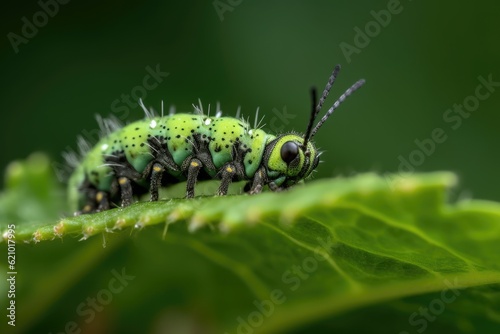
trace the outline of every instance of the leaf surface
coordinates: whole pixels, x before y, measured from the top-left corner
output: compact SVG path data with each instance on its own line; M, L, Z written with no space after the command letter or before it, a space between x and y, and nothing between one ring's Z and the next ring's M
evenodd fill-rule
M24 203L6 199L24 197L33 202L53 202L59 190L47 186L45 192L26 191L20 196L22 182L7 182L7 190L0 198L0 203L9 205L9 210L1 210L0 221L4 227L15 219L19 272L30 273L18 281L20 313L24 320L19 329L63 330L67 321L74 320L83 330L99 320L90 321L76 311L79 305L106 288L115 271L125 270L134 279L94 316L97 320L103 317L106 331L153 332L159 328L175 331L186 326L201 333L317 333L335 331L366 332L383 325L398 333L429 332L486 332L498 329L500 321L500 204L486 201L465 200L450 204L446 198L457 180L453 174L445 172L407 175L395 184L388 183L384 177L369 173L350 178L312 181L286 192L218 197L206 196L190 200L174 199L157 202L140 202L131 206L90 215L58 219L60 205L47 205L44 214L34 211L25 217L16 214ZM39 178L50 180L48 164ZM27 170L33 167L27 161L22 167ZM40 215L36 223L32 221L33 215ZM31 310L27 305L33 303L38 306Z

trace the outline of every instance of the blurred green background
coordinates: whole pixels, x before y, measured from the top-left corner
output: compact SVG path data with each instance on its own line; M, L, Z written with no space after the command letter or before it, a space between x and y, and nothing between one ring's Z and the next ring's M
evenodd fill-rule
M373 171L397 177L401 158L417 157L415 140L426 141L436 128L442 128L447 137L446 142L435 144L434 153L425 155L416 171L452 170L461 178L460 195L500 201L499 181L500 159L496 145L500 142L500 86L454 129L442 117L449 109L474 95L481 75L500 82L500 60L498 5L492 1L470 3L447 0L438 2L402 0L387 25L376 32L354 53L347 57L340 45L356 47L357 31L375 23L372 11L387 10L389 1L220 1L229 7L216 9L213 1L68 1L31 37L14 48L8 36L22 35L23 17L33 23L33 15L41 10L39 2L22 0L2 6L0 24L4 37L0 43L1 91L0 172L2 176L9 161L26 158L33 151L46 151L57 164L62 163L61 153L68 148L76 148L76 136L87 133L95 137L95 114L106 116L113 114L125 121L134 121L144 116L139 107L127 107L120 97L139 91L151 67L170 74L143 96L146 105L159 109L161 101L188 112L200 97L204 104L220 102L224 112L233 116L240 105L244 114L252 119L258 106L269 131L273 119L286 130L304 131L309 117L309 89L313 84L322 90L335 64L340 63L343 69L324 107L329 107L342 92L358 79L365 78L368 83L341 107L316 136L317 146L326 151L316 175L324 178ZM90 260L99 253L104 261L96 267L88 259L89 282L79 282L75 290L86 285L100 286L99 280L108 282L110 262L117 269L133 257L140 264L144 258L153 259L144 265L150 270L144 276L155 278L159 266L167 273L168 266L154 255L164 246L161 242L149 244L148 238L138 238L138 244L127 243L124 247L110 246L104 251L98 237L86 244L80 243L73 250ZM35 273L47 274L47 255L62 262L61 250L76 245L74 240L20 249L20 255L30 254L18 260ZM80 294L70 294L50 311L63 309L70 304L65 319L72 319L75 305L88 294L83 287ZM204 262L200 260L192 277L203 278ZM146 296L124 295L132 304ZM285 109L290 118L284 124L278 117ZM43 280L38 287L40 291L51 285ZM184 259L170 257L174 267ZM162 282L152 282L145 278L147 284L160 286ZM395 331L405 327L393 324ZM157 260L158 267L147 266ZM136 321L132 312L129 321Z
M0 140L2 144L0 167L3 171L10 160L24 158L32 151L45 151L61 163L60 153L68 147L76 147L76 135L96 128L94 114L108 115L113 113L111 103L141 84L149 66L171 74L144 96L145 103L158 109L163 99L166 105L175 104L179 110L190 111L199 98L205 103L221 102L222 110L231 115L241 105L243 114L253 117L257 106L268 123L274 116L273 109L284 110L295 117L283 128L304 131L308 119L310 86L315 85L322 89L334 65L340 63L344 67L327 104L331 105L336 97L357 79L366 78L367 84L341 108L316 137L316 144L326 151L318 176L329 177L367 171L396 172L400 163L398 156L408 157L417 147L414 141L429 138L433 129L442 128L448 137L416 170L451 170L459 173L463 188L473 197L500 200L500 192L493 185L499 182L500 159L495 146L499 141L500 91L493 93L454 131L443 119L444 112L474 93L480 75L500 81L498 32L500 27L494 1L484 1L473 4L453 1L402 1L390 23L371 38L368 45L346 59L339 45L343 42L355 46L355 27L362 29L375 18L369 12L387 9L388 1L232 1L237 5L219 15L212 1L140 2L106 1L73 1L60 6L57 13L15 52L7 36L10 32L20 35L25 15L30 21L41 6L34 1L17 1L2 10L1 24L4 35L1 46L2 107ZM130 112L119 112L114 115L133 121L143 116L140 108L127 108Z

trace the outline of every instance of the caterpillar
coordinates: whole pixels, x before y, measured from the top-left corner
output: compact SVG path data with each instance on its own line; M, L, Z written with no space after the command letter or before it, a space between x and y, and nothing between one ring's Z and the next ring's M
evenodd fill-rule
M133 202L133 196L150 192L150 201L158 201L158 187L186 180L186 198L195 197L195 185L198 179L220 179L217 195L226 195L231 181L247 181L244 191L255 195L261 192L266 185L273 191L284 190L309 177L318 165L320 154L311 140L324 123L346 98L364 84L363 78L356 82L341 95L313 128L314 123L340 71L340 65L336 65L318 102L316 88L311 88L312 107L308 124L304 135L292 132L274 135L267 133L256 124L251 128L249 122L241 118L222 117L218 107L214 117L204 113L201 105L195 108L195 113L184 113L164 115L157 116L140 101L147 117L122 127L115 118L104 119L97 117L101 130L101 138L93 148L81 137L78 144L81 158L77 159L76 154L66 154L65 159L75 167L68 183L68 201L75 215L107 210L114 206L128 206Z

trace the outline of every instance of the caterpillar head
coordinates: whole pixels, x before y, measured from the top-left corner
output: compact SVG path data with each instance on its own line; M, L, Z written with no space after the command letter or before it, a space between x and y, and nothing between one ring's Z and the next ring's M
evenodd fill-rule
M264 162L267 168L267 181L275 186L286 188L295 184L301 180L308 178L319 163L319 156L322 154L316 148L311 140L324 123L345 99L365 83L363 79L358 81L349 88L334 102L332 106L316 125L313 129L314 123L333 84L340 70L340 65L336 65L318 103L315 88L311 88L312 105L310 119L306 131L304 135L292 134L283 134L279 135L273 140L267 144L264 156Z
M319 162L319 153L311 141L305 144L308 146L304 149L304 138L296 134L283 134L278 136L273 140L267 144L264 156L264 162L267 168L267 174L268 181L273 183L278 186L288 187L293 185L303 179L307 178L317 166Z

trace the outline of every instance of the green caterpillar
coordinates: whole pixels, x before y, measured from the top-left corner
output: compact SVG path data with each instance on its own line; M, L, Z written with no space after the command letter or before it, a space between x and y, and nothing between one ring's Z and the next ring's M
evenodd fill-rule
M267 184L272 191L285 189L309 177L318 164L320 153L310 140L336 108L350 95L364 84L364 80L359 80L341 95L313 129L313 124L340 70L340 65L336 65L318 102L316 89L311 89L312 105L310 118L305 134L288 133L276 135L268 134L257 126L253 128L242 119L221 116L219 110L214 118L203 114L202 108L195 107L196 114L171 114L167 116L156 116L141 103L147 118L121 127L115 119L98 118L103 136L92 149L81 137L79 143L80 153L83 157L76 163L76 154L66 154L66 160L76 167L68 182L68 196L71 208L78 214L107 210L113 205L129 206L132 202L134 194L149 192L151 201L158 201L158 190L160 186L187 180L186 197L193 198L196 180L216 178L221 180L217 195L227 195L228 187L233 180L248 180L245 190L251 194L259 193Z

